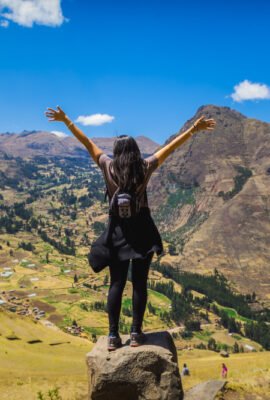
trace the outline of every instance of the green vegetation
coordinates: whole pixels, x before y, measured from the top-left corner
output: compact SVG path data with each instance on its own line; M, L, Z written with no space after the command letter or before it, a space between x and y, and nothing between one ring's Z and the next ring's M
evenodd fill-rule
M213 332L212 332L208 330L203 330L199 332L194 332L194 336L203 341L208 341L211 336Z
M245 167L238 165L240 166L235 166L235 168L238 172L238 173L234 178L234 187L232 190L225 193L221 190L218 194L218 196L222 197L224 200L228 200L232 198L238 193L241 191L244 185L247 181L252 175L252 171L249 169Z
M199 316L196 309L196 305L210 309L220 317L220 324L226 328L230 333L242 333L242 323L236 320L233 316L237 316L239 320L245 321L244 328L245 336L261 344L266 350L270 350L270 326L266 323L269 318L269 312L255 313L251 311L247 299L249 300L256 297L255 293L248 296L240 295L233 292L227 279L215 269L214 274L207 276L185 272L180 273L172 267L162 266L157 261L153 267L160 272L166 277L182 285L183 289L181 294L175 293L173 287L173 282L166 284L155 284L155 289L167 294L172 300L172 309L169 316L177 323L185 321L185 337L189 337L192 330L200 330L200 326L196 316ZM221 307L215 303L218 302L227 305L234 306L240 314L243 313L249 316L244 318L231 308ZM195 290L206 295L204 298L193 297L189 290ZM212 340L209 345L214 346ZM194 317L189 318L190 314Z
M270 327L266 323L261 321L257 322L251 321L253 322L248 323L244 325L245 336L261 344L266 350L270 350Z
M105 224L101 222L97 221L95 221L92 225L92 227L94 231L97 236L101 234L103 233L101 232L103 232L105 228Z
M55 387L47 392L47 395L40 391L37 394L37 399L40 400L63 400L63 399L59 392L60 387Z
M185 204L195 204L195 196L196 186L194 185L189 185L182 183L177 182L177 186L179 187L173 191L168 196L166 204L162 205L159 210L159 212L155 219L156 219L158 223L160 221L166 219L166 217L170 214L172 209L181 207Z
M226 313L228 317L231 317L245 322L249 322L251 321L250 318L247 318L240 315L238 313L235 309L229 307L225 307L220 305L216 303L217 304L213 303L219 308L217 309L222 310ZM216 310L215 308L215 312L219 312Z
M169 278L178 283L181 284L184 290L195 290L205 295L208 298L201 302L207 301L209 303L215 301L223 306L234 308L240 314L248 318L254 318L255 316L249 306L245 296L241 294L237 294L233 292L226 277L216 269L212 275L203 275L195 273L180 271L174 268L166 266L161 266L158 261L154 264L153 268L162 273L165 277Z
M182 294L174 291L174 286L173 282L165 283L160 283L148 282L148 287L153 290L154 290L163 294L170 299L172 303L171 306L171 311L168 311L166 315L164 315L165 318L174 320L178 324L184 320L188 320L190 315L195 311L191 304L193 298L192 294L188 293Z
M185 238L186 234L194 230L205 221L208 217L208 213L195 211L193 209L189 216L187 221L184 225L177 229L173 231L167 231L163 233L163 238L173 246L173 253L178 252L182 253L186 242Z
M43 241L45 241L49 243L54 247L60 251L61 253L69 255L75 255L75 243L67 237L66 238L66 245L52 238L50 238L44 230L38 229L38 232Z
M175 208L176 207L180 205L178 204L195 204L194 189L195 188L191 187L182 188L181 187L169 195L167 201L167 206L171 208Z

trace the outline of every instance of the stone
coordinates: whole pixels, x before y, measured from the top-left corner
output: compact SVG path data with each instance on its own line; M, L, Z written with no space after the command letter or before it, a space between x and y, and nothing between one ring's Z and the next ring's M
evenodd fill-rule
M215 399L217 395L224 387L226 383L226 381L218 380L208 380L210 381L203 382L193 387L185 393L185 395L184 400L215 400Z
M113 351L107 351L107 336L100 336L91 352L86 354L86 362L88 369L88 378L89 382L88 399L91 400L183 400L183 392L180 374L178 365L177 352L172 336L168 331L161 331L157 332L146 333L146 341L141 345L137 347L129 347L130 335L121 335L123 346Z

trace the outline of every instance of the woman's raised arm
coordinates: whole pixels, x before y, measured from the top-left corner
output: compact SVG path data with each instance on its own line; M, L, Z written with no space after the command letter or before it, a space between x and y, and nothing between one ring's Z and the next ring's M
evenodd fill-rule
M202 117L198 118L192 126L180 135L173 139L173 140L156 152L153 154L157 157L158 161L158 166L162 164L167 157L177 148L180 146L189 138L195 133L201 130L213 130L215 126L216 123L214 119L205 119L205 116L200 116Z
M54 110L51 108L47 108L48 111L45 112L46 116L47 116L49 121L57 121L64 122L69 129L74 135L87 149L95 162L98 164L98 160L100 155L105 152L101 149L90 139L74 124L59 106L57 106L58 111Z

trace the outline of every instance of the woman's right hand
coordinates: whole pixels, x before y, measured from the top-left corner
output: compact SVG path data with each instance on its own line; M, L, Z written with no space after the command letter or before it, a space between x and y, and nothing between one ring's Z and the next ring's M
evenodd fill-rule
M213 118L209 119L205 119L205 116L203 115L194 122L193 127L193 132L196 132L202 130L213 130L216 124L216 122Z
M45 113L48 118L49 122L54 121L66 122L64 121L68 118L67 117L63 110L58 106L57 107L58 111L55 110L51 108L47 107L48 108L46 109L51 111L46 111Z

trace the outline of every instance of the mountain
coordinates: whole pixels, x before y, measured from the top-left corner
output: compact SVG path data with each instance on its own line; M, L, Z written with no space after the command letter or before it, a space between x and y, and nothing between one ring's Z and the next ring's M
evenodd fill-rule
M162 261L183 270L188 270L206 274L217 268L243 292L255 292L270 303L270 128L270 124L254 119L249 118L230 108L211 105L204 105L198 109L194 116L186 122L179 132L168 138L167 143L190 126L196 119L203 115L216 120L216 127L214 131L201 131L186 141L180 148L176 149L154 173L149 183L149 202L153 216L166 244L166 254ZM74 175L81 189L85 187L84 175L91 181L91 193L98 198L103 198L103 182L97 175L91 175L92 171L82 158L89 154L75 137L60 137L49 132L33 131L25 131L20 134L5 133L0 135L0 153L34 159L28 161L4 158L0 166L0 185L15 188L19 185L21 191L37 182L40 190L62 184L71 184ZM156 143L145 137L140 136L136 138L143 154L151 154L159 148ZM111 154L114 138L92 138L107 154ZM51 156L60 156L66 159L61 162L53 159L49 164L44 161ZM18 198L15 192L9 199ZM34 158L42 155L44 160ZM44 174L45 165L49 172ZM106 211L97 210L102 214Z
M62 137L52 133L44 131L35 131L24 131L21 133L4 133L0 134L0 153L5 153L10 156L26 158L31 158L35 156L47 156L76 157L84 155L88 157L88 153L85 148L75 137L71 136ZM152 154L159 145L150 139L144 136L136 136L136 140L143 154ZM101 138L92 138L92 140L108 154L112 154L115 137Z
M246 117L240 113L229 108L210 105L206 105L199 108L196 113L181 129L178 134L183 132L198 118L203 115L216 120L216 127L214 131L202 131L197 133L169 156L152 177L150 199L156 219L164 236L170 240L174 247L170 262L182 269L206 273L216 268L220 270L244 291L260 293L265 299L270 299L270 139L270 124ZM176 135L172 135L166 143L170 142Z

